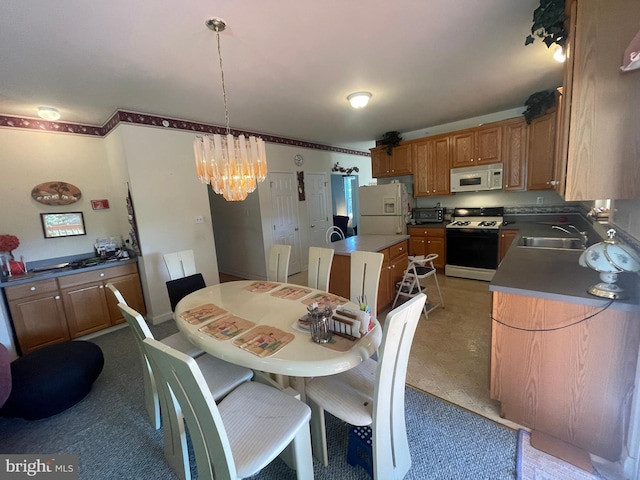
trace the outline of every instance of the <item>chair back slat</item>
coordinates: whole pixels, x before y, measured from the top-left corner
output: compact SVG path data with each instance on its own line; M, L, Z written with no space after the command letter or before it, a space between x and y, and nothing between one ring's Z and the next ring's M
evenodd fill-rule
M365 297L371 309L371 313L374 318L377 318L377 300L380 277L384 255L378 252L353 251L351 254L350 279L350 300L357 303L358 297Z
M186 250L165 254L163 256L164 261L169 273L170 277L172 280L195 274L197 272L195 262L193 250Z
M323 291L328 291L329 287L329 279L334 253L333 249L317 247L309 247L308 281L307 285L312 288L316 288Z
M267 267L267 281L283 282L287 282L288 276L289 263L291 252L291 245L274 244L270 246Z

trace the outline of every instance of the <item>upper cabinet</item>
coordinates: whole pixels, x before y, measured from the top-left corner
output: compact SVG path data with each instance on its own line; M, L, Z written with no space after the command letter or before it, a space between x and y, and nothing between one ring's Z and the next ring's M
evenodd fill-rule
M372 177L376 178L406 175L412 173L411 166L412 161L411 156L411 148L410 144L402 144L393 148L392 155L388 155L385 147L378 147L371 149L372 171Z
M503 127L503 190L508 191L520 191L525 190L526 186L527 152L528 148L527 140L528 136L528 128L523 116L504 122Z
M452 151L452 160L451 165L453 168L496 163L502 162L501 148L502 128L501 124L488 124L488 125L461 131L451 135Z
M622 72L620 68L625 50L638 31L638 16L629 13L638 11L638 0L573 0L567 2L570 18L568 60L564 68L571 70L565 75L563 106L564 111L563 118L568 120L567 125L562 125L563 133L568 127L568 134L562 133L561 139L566 135L566 175L565 200L576 201L610 198L617 199L640 198L640 170L637 165L640 154L640 106L639 101L640 71ZM565 146L559 148L561 156Z
M412 144L412 156L414 160L414 197L424 196L450 195L450 138L447 134L442 136L429 137Z
M556 151L555 147L556 131L556 109L532 120L529 126L528 156L527 163L527 190L550 190L554 189L555 183L555 157Z

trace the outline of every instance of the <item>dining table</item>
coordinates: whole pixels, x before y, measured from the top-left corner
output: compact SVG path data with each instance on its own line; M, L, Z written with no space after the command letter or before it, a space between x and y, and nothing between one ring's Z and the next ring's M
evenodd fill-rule
M297 379L337 374L355 367L364 361L377 351L382 337L382 328L376 319L372 318L368 329L362 332L360 338L334 334L329 343L317 343L312 340L308 324L303 318L307 313L308 307L330 305L334 311L338 305L349 311L359 310L360 306L346 299L317 289L293 284L267 281L246 280L221 283L200 289L184 297L176 306L175 316L178 329L194 344L207 353L229 362L279 377ZM298 390L302 387L293 385Z

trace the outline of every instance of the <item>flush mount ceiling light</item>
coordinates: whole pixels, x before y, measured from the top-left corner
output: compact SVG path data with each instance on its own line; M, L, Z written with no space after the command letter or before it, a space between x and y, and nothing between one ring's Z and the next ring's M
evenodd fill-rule
M249 193L255 190L257 183L263 181L267 174L267 167L264 141L258 137L250 136L247 140L243 134L235 137L231 134L223 69L219 33L225 30L226 24L224 20L217 18L212 18L206 21L207 27L216 33L226 123L226 136L217 134L209 135L198 135L194 140L194 149L197 175L203 183L210 183L214 191L218 194L222 194L227 201L240 201L245 199Z
M562 46L557 46L554 52L553 57L557 62L562 63L566 61L566 56L564 50Z
M46 120L52 121L56 121L60 118L60 114L57 109L50 107L38 107L38 116Z
M348 95L347 99L350 103L352 107L357 109L365 107L368 104L369 100L372 96L372 94L368 92L356 92Z

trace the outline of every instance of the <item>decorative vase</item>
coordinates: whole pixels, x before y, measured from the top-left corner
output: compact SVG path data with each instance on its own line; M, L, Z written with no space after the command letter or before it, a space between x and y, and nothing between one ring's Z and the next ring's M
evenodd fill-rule
M10 261L13 260L13 256L12 256L11 252L0 252L0 265L2 269L3 275L7 275L10 271Z

